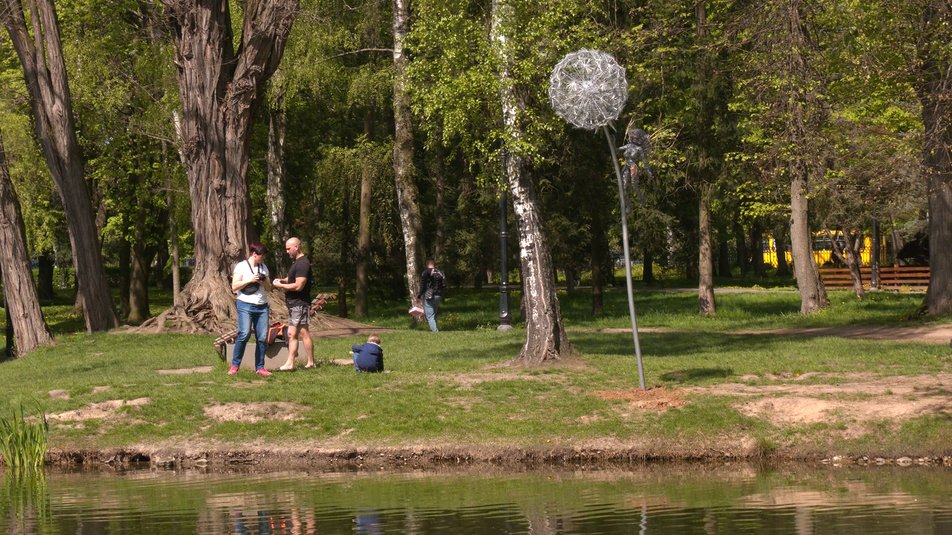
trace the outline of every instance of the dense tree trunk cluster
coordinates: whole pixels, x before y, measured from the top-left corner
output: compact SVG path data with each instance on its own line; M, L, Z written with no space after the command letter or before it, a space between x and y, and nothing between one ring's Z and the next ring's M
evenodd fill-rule
M252 225L247 179L250 139L249 131L254 110L260 105L266 82L278 67L298 6L297 0L258 0L246 3L239 47L235 51L229 3L222 0L162 0L175 25L176 62L182 111L180 150L188 177L194 238L195 263L191 279L182 290L181 306L173 307L151 323L159 328L170 322L186 330L216 332L228 330L236 321L233 297L228 280L234 263L247 254L247 244L257 237Z
M28 90L36 134L65 209L80 301L87 332L106 330L118 324L105 274L91 200L84 177L84 162L76 134L71 98L55 9L52 0L28 0L30 16L26 18L20 0L4 0L0 5L0 15L18 55Z

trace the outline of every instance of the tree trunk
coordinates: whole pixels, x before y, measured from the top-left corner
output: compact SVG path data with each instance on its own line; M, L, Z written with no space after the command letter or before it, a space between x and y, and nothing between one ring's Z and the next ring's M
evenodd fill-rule
M940 47L939 43L948 43L952 25L952 5L942 0L932 0L921 17L929 31L923 32L923 36L932 36L933 40L923 39L918 50L920 82L917 87L922 108L921 112L924 129L924 140L922 156L922 169L928 185L930 281L925 300L926 309L930 315L942 315L952 312L952 156L949 151L952 146L952 61L946 49Z
M284 93L280 92L275 95L268 114L269 120L268 147L266 159L267 163L267 173L266 202L269 216L270 242L276 252L269 261L274 269L275 273L286 274L290 266L290 260L288 256L280 253L286 240L290 237L286 217L285 188L285 173L284 151L286 127L285 111L283 105Z
M131 274L131 245L127 239L123 237L118 245L119 292L119 317L120 321L124 321L129 315L129 294ZM129 228L124 231L128 232Z
M733 226L733 232L735 237L736 253L736 260L742 277L748 275L750 268L750 263L749 259L745 233L743 227L739 221L734 221Z
M604 214L599 210L593 210L591 215L592 221L590 264L592 275L592 300L591 313L593 317L600 317L604 312L605 266L609 259L609 247Z
M29 2L31 27L29 29L19 0L2 0L0 14L19 57L29 94L36 134L65 209L79 294L82 299L85 327L88 332L108 330L118 324L102 261L99 240L89 193L84 178L84 163L75 130L71 101L55 9L52 0L33 0Z
M26 237L18 199L8 172L2 141L0 138L0 248L3 252L0 256L0 271L2 275L3 291L9 327L12 323L13 337L17 354L23 356L39 346L52 343L52 337L45 322L32 276L26 245Z
M37 284L38 296L40 300L52 300L55 296L54 281L55 263L54 258L47 254L41 254L38 258L38 276Z
M719 227L718 251L718 275L723 278L732 278L732 268L730 260L730 247L727 228L725 227Z
M830 240L833 254L849 269L854 293L859 300L864 299L865 293L861 276L858 247L851 244L850 238L845 229L841 230L844 240L842 244L829 229L824 229L824 232Z
M181 305L174 307L146 324L161 329L168 322L183 330L213 332L234 328L236 314L228 278L233 264L245 255L247 244L255 238L251 223L247 179L251 119L255 108L260 104L265 84L279 64L298 6L298 0L261 0L245 2L240 48L235 53L229 3L222 0L162 0L173 23L180 98L183 109L180 134L180 153L188 176L194 237L195 265L191 279L182 290Z
M178 233L175 210L175 195L172 186L172 176L167 158L167 146L165 140L162 143L162 157L164 164L165 172L166 198L168 214L170 266L172 278L172 288L173 306L177 306L181 305L181 278Z
M337 298L338 316L342 318L348 318L348 306L346 297L346 293L348 285L348 274L353 261L349 253L352 241L350 220L351 202L351 196L348 188L346 188L343 194L341 219L344 223L341 227L339 254L337 265L338 267L338 287Z
M129 292L128 296L129 312L125 322L131 325L140 325L150 317L148 286L149 276L149 263L154 254L145 244L146 213L144 209L139 209L136 215L137 219L131 251L131 268L129 282Z
M650 249L646 248L643 251L643 269L642 282L649 284L654 283L656 280L653 270L654 258L654 254Z
M755 221L751 226L750 230L751 256L751 262L755 276L761 279L766 278L766 271L763 256L763 236L760 223Z
M790 267L787 261L786 256L787 249L786 244L786 232L777 231L775 235L775 246L777 257L777 276L781 276L785 277L790 275Z
M794 165L791 169L791 250L796 280L801 300L801 314L810 314L816 312L829 305L824 288L819 276L812 252L812 243L808 220L808 204L806 180L803 176L806 171Z
M435 231L433 251L433 257L441 261L444 257L445 237L445 204L446 188L445 155L443 147L442 124L437 127L436 139L434 144L433 155L432 173L435 181L436 198L435 215Z
M716 312L713 278L713 255L711 221L711 204L712 186L704 183L701 187L699 202L699 281L698 294L699 312L705 316L714 316Z
M368 290L369 286L368 273L368 268L370 260L371 232L372 193L373 183L373 168L366 159L361 169L361 183L359 205L357 245L355 264L355 315L360 318L369 316ZM372 110L368 109L364 119L364 132L369 140L372 132Z
M423 234L421 217L418 202L418 189L415 181L413 136L410 103L410 99L405 88L405 73L408 62L404 48L407 34L409 30L409 0L393 0L393 26L394 42L393 51L394 73L394 94L393 98L395 133L393 154L395 185L406 256L408 289L411 303L422 307L418 297L421 281L421 262L424 255L422 239Z
M527 341L514 361L526 365L536 365L576 354L565 333L556 291L554 272L550 254L543 232L544 227L537 203L533 184L527 173L522 154L507 147L517 147L524 137L518 118L523 106L516 95L510 69L514 60L510 52L509 38L502 29L508 18L506 0L492 0L491 40L499 59L499 91L507 149L503 153L504 171L511 195L519 240Z

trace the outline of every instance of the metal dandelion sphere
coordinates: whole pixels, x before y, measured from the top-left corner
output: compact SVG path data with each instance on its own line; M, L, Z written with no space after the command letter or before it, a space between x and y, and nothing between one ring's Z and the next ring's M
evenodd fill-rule
M578 127L591 130L604 126L618 117L626 103L628 86L624 70L611 55L596 50L582 49L565 56L555 67L550 77L549 98L556 113L570 123Z

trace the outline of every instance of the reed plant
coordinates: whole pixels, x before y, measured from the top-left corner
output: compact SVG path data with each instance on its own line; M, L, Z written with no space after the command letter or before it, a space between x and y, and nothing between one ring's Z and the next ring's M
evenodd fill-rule
M8 470L18 471L39 469L44 465L48 447L48 435L49 427L45 413L41 412L39 416L31 418L26 417L22 405L17 410L15 409L9 418L0 417L0 455Z

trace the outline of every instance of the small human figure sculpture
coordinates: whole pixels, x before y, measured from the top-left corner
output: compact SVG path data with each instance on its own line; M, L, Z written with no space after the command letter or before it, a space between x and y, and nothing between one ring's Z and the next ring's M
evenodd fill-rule
M625 160L625 167L622 174L624 188L626 192L634 191L638 198L640 203L645 204L644 195L640 187L639 164L641 164L646 178L652 178L651 170L648 161L648 155L650 148L650 142L647 134L643 129L635 128L628 131L626 135L627 143L619 148Z
M378 335L373 334L368 337L367 343L352 346L353 359L355 371L360 372L384 372L383 354L383 350L380 344L380 339Z

